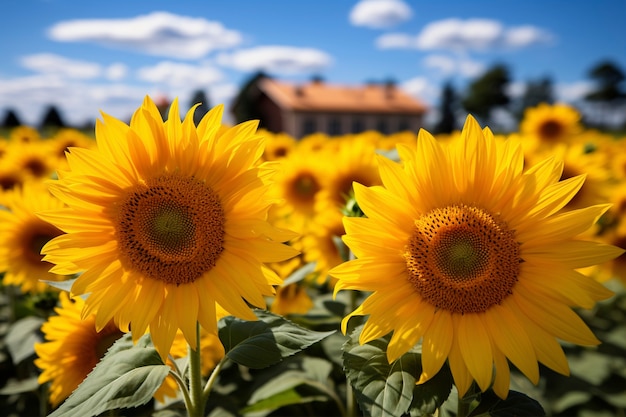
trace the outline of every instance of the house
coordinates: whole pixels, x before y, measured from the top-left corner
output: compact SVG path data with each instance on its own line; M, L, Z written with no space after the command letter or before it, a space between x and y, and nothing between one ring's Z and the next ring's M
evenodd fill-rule
M242 89L232 105L232 110L237 122L253 119L260 119L260 126L272 132L284 132L296 138L301 138L311 133L322 132L332 136L374 130L387 134L403 131L417 132L423 125L423 117L427 110L425 105L396 87L393 83L377 84L372 83L359 86L333 85L316 78L308 83L291 83L277 80L260 73L249 81Z

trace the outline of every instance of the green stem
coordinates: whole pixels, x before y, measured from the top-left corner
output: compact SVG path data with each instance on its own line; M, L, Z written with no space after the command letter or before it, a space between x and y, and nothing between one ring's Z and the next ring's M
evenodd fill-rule
M470 412L471 404L476 397L476 393L474 390L474 385L472 385L466 394L462 397L457 393L458 398L457 407L457 417L467 417Z
M356 416L356 399L354 395L354 391L349 379L346 374L346 417L352 417ZM358 306L357 298L359 293L356 291L350 291L349 311L354 311ZM354 259L354 255L350 251L350 259Z
M185 404L186 409L189 410L192 408L191 398L190 397L189 392L185 383L181 376L176 372L170 369L169 373L175 380L181 390Z
M213 370L203 390L202 394L206 402L211 392L213 386L222 368L228 360L228 356L224 356L217 364Z
M202 417L204 413L206 401L203 395L202 388L201 352L200 351L200 334L199 323L196 323L196 338L197 342L195 347L188 345L189 363L189 379L191 406L188 410L189 417Z
M470 407L470 403L466 402L459 398L457 408L457 417L466 417L469 415Z

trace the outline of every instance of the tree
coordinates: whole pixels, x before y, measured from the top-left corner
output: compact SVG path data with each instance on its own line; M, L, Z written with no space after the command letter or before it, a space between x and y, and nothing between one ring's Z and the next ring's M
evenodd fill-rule
M16 111L12 109L8 109L5 116L3 121L2 122L1 126L5 128L13 128L22 125L22 124L17 115Z
M531 80L527 82L525 90L521 98L515 111L515 115L519 121L523 118L525 110L530 107L535 107L542 103L554 104L554 97L552 81L548 76L537 80Z
M614 63L607 60L599 63L590 70L588 74L593 81L595 85L594 89L583 98L592 106L596 108L596 118L602 125L606 125L608 120L611 118L615 111L619 112L623 112L620 105L626 101L626 92L623 87L625 76L621 69Z
M501 64L497 64L487 71L479 78L475 80L469 85L467 93L462 101L462 105L465 110L484 122L488 122L492 111L494 108L509 105L510 99L504 88L510 83L510 77L508 68Z
M232 109L234 118L236 123L239 123L250 120L262 120L261 114L259 114L256 103L261 93L258 87L258 83L264 78L269 78L264 72L260 71L252 76L241 88L238 94L233 101Z
M448 81L443 86L440 107L440 118L435 126L434 131L436 133L450 133L454 131L456 127L456 119L455 110L457 106L457 95L452 83Z
M44 116L41 123L41 127L44 128L50 127L54 128L58 128L65 127L66 125L63 120L61 116L59 111L55 105L49 105L44 113Z
M201 104L196 108L194 115L194 122L197 127L200 121L204 116L210 109L210 104L209 100L207 96L203 90L196 90L193 94L190 103L190 107L191 107L199 103Z

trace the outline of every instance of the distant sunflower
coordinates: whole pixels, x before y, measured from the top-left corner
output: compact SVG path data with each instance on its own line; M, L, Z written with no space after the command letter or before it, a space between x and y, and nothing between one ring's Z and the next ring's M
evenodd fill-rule
M344 257L348 251L343 242L339 238L344 235L345 231L342 220L343 216L334 203L327 202L326 207L318 206L318 214L311 229L306 235L302 237L302 250L305 262L315 262L316 283L320 285L329 282L328 272L332 267L336 266L345 261ZM331 278L329 283L331 287L334 285L334 278Z
M57 167L58 159L53 156L50 152L49 146L47 142L39 141L34 142L22 143L13 143L7 149L3 159L10 160L14 167L23 174L25 178L46 179L52 175Z
M87 148L95 148L95 140L76 129L65 128L59 130L47 143L50 155L54 157L57 169L67 170L67 161L64 153L69 149L74 147Z
M286 157L297 145L295 138L284 133L279 133L277 134L264 131L259 134L267 136L267 141L263 157L266 160L277 160Z
M10 132L9 139L11 144L20 143L31 143L40 141L41 137L38 130L36 128L29 126L23 125L13 128Z
M557 104L551 105L546 103L542 103L537 106L526 109L522 120L520 124L520 133L535 142L538 147L545 146L549 147L557 143L570 142L575 135L579 134L582 130L582 126L580 122L581 114L574 108L565 104Z
M489 129L482 130L470 115L459 139L443 145L422 129L414 146L398 146L401 164L380 157L379 164L383 186L366 187L355 184L355 199L367 218L344 218L346 233L344 241L357 257L329 271L338 279L335 290L351 289L374 292L342 322L344 333L349 318L355 315L370 315L360 335L361 344L393 332L387 351L388 361L394 361L422 340L422 383L436 375L447 359L460 395L464 395L474 379L482 391L490 387L503 399L508 395L511 362L535 384L539 379L539 362L562 374L569 374L567 360L557 339L583 345L595 345L600 343L579 317L571 310L572 306L592 307L595 302L613 294L600 284L574 270L610 260L623 252L620 248L576 238L580 233L590 228L609 206L599 205L563 213L559 212L583 185L583 176L560 181L562 162L549 159L524 172L522 151L516 142L496 141Z
M276 296L273 300L270 309L274 313L286 316L290 314L306 314L313 306L313 302L306 290L306 286L301 283L293 283L288 285L279 287Z
M611 171L609 162L606 154L598 151L585 152L585 143L577 143L572 145L558 144L549 149L533 153L527 162L529 166L540 162L549 156L553 155L563 162L563 168L560 179L564 180L581 175L585 175L585 182L577 193L568 203L565 207L566 210L576 209L607 202L611 199L614 184L611 180Z
M42 262L41 248L50 240L62 234L60 229L36 216L38 212L44 210L50 210L62 208L64 204L50 193L45 185L41 182L29 181L22 186L8 193L2 203L8 208L0 210L0 272L4 272L3 284L19 286L23 292L42 292L50 287L40 280L58 281L68 278L63 274L49 272L51 264L47 262Z
M59 298L60 306L54 309L58 315L51 316L41 327L46 342L35 344L35 351L38 357L33 363L43 371L38 377L39 384L50 383L49 398L51 404L54 408L67 398L89 374L113 343L123 335L112 321L106 324L100 331L96 331L94 316L81 319L81 313L84 303L80 297L70 298L65 292L61 292Z
M192 108L181 123L177 100L171 104L168 121L164 123L154 102L148 96L134 114L129 126L106 114L96 124L97 149L72 148L68 154L69 171L59 173L59 181L52 181L51 189L69 208L40 214L68 234L50 241L43 249L45 260L56 265L51 270L58 273L82 273L72 287L72 294L88 294L83 316L96 314L96 326L99 331L113 318L122 331L131 330L135 341L149 329L155 347L164 359L179 328L191 346L197 346L196 323L212 334L217 332L215 306L217 302L232 315L251 320L257 319L248 304L265 308L265 297L274 294L273 286L283 281L263 263L281 261L295 255L297 251L281 243L294 237L293 233L274 228L267 221L267 213L273 201L269 195L274 165L260 164L264 139L255 134L258 122L249 122L222 130L221 119L224 106L218 106L207 113L195 128Z
M376 158L376 150L372 142L352 139L337 139L334 146L324 155L319 156L333 168L326 172L319 200L322 201L326 200L334 202L337 210L341 209L353 193L353 181L366 186L379 185L380 181Z
M323 186L324 177L329 169L327 162L319 151L315 152L302 150L298 148L279 161L279 168L276 178L276 185L273 191L280 202L271 210L272 218L283 227L289 228L303 235L315 217L315 208L319 193Z
M12 190L21 187L25 179L24 173L17 169L13 163L5 159L0 159L0 205L7 206L6 202L7 196L11 195Z

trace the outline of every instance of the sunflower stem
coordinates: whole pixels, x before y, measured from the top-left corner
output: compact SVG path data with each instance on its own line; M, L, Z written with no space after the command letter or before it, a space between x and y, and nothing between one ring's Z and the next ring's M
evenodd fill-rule
M213 370L206 384L202 393L203 396L206 402L210 394L213 386L222 368L228 360L228 356L224 356L217 364Z
M476 393L473 388L474 386L473 384L469 391L462 397L457 393L458 397L457 406L457 417L466 417L469 415L472 402L476 399Z
M191 409L191 399L189 393L189 391L181 375L173 370L169 370L169 375L172 376L180 388L183 395L183 397L186 409L189 410Z
M190 417L199 417L203 416L206 402L202 390L201 354L200 349L200 332L199 323L196 323L196 346L194 347L188 344L189 364L189 387L191 407L187 410Z

